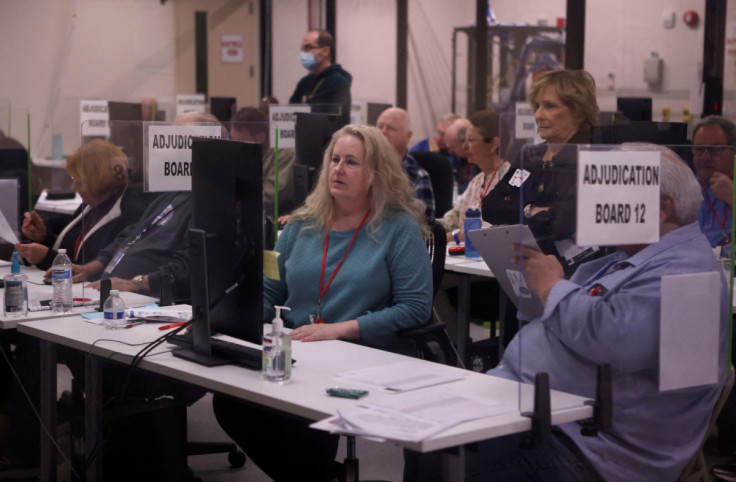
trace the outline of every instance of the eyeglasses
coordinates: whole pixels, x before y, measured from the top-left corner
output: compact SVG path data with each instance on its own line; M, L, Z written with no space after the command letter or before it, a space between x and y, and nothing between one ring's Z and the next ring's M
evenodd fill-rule
M318 45L314 45L306 44L308 45L304 45L301 47L301 51L305 52L322 48Z
M711 156L715 156L720 155L734 149L733 146L723 145L713 145L709 146L692 146L692 152L696 155L704 155L707 151Z

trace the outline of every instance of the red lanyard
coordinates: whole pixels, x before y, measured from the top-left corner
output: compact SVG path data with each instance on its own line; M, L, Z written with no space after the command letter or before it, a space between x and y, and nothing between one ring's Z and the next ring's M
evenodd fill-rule
M499 159L499 164L493 175L487 185L483 189L481 196L480 201L485 197L491 189L492 184L493 186L493 181L499 172L501 166L503 162ZM485 181L485 177L484 175L484 179Z
M726 222L730 206L726 205L726 207L724 211L723 220L719 220L717 214L711 201L704 187L702 185L701 187L703 194L703 196L707 202L712 213L717 223L721 228L723 236L728 240L728 235L726 232Z
M324 319L321 316L321 301L323 296L331 284L337 273L340 269L348 254L360 230L370 215L370 209L369 209L356 230L343 257L333 272L326 286L324 286L325 269L327 252L328 248L329 230L326 230L321 273L319 297L315 323L325 323Z

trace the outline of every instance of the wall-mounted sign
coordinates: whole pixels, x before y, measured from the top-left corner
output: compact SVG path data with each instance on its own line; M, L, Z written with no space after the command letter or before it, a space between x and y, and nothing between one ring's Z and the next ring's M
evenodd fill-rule
M225 63L243 63L243 37L239 35L223 35L221 39L221 43L222 61Z

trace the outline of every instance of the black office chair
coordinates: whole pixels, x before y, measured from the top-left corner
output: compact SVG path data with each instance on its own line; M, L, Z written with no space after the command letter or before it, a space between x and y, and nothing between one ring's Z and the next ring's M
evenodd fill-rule
M434 193L435 205L435 213L436 217L442 217L446 212L452 208L454 180L454 173L450 161L444 156L437 152L418 151L410 153L425 171L429 174Z
M399 332L399 337L411 339L416 343L416 356L421 359L445 364L457 367L458 362L462 363L445 329L445 323L439 321L433 308L428 321L422 326L403 330ZM445 229L437 220L430 222L430 233L425 237L425 241L432 266L433 292L433 301L442 282L446 253L447 240Z

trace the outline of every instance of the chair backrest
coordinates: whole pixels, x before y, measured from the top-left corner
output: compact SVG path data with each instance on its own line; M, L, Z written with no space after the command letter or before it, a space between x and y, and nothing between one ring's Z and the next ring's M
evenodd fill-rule
M450 161L444 156L437 152L418 151L410 153L421 167L428 172L434 193L435 205L435 213L437 217L442 217L446 212L452 208L452 198L454 183L454 173Z
M440 286L444 272L444 268L446 257L446 249L447 243L446 232L443 226L438 221L434 220L429 224L430 233L425 237L425 241L432 266L433 288L433 299L436 294Z
M734 370L734 366L730 365L726 382L712 412L708 427L698 450L685 467L677 481L680 482L701 481L705 482L711 479L708 472L703 451L703 447L709 435L715 426L719 415L723 408L733 388L736 377Z

